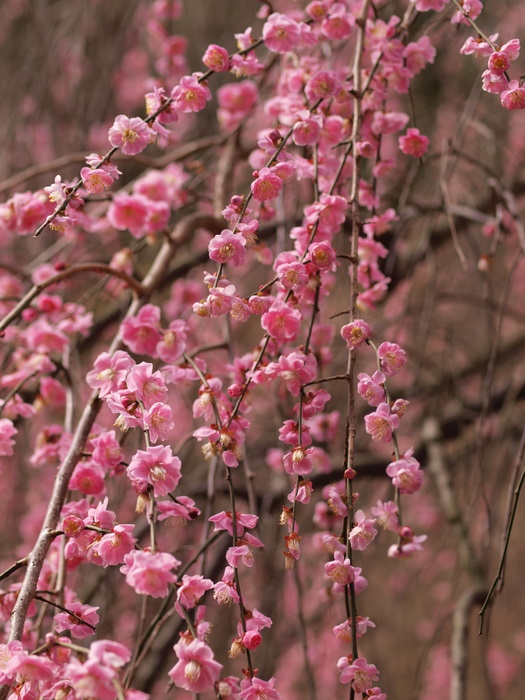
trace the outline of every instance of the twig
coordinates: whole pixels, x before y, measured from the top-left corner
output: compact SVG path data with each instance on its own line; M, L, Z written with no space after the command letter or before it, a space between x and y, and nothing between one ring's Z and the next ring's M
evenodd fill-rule
M480 617L480 621L479 634L482 634L485 612L490 603L498 582L503 580L503 574L510 538L522 486L525 480L525 468L524 468L519 479L518 483L514 492L514 497L510 508L504 540L503 549L501 555L497 573L486 597L479 613ZM525 450L525 430L524 428L516 457L515 463L518 468L522 463Z

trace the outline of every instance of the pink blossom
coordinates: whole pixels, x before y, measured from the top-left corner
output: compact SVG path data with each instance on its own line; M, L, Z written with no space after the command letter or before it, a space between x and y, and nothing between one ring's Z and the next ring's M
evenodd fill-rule
M268 311L262 315L261 322L262 328L266 331L277 341L282 343L295 340L299 332L301 321L301 312L297 309L293 309L283 301L277 300L272 305Z
M411 0L411 2L415 3L415 6L418 11L421 12L432 10L439 12L443 10L449 0Z
M350 533L349 537L352 549L361 551L366 549L373 540L377 534L377 531L374 527L375 519L367 519L363 511L359 510L355 513L354 520L354 526Z
M466 40L460 50L460 53L466 55L473 55L476 57L488 57L493 51L493 49L489 42L485 41L482 37L478 36L477 38L470 37ZM498 37L497 33L489 37L490 41L494 44Z
M115 513L107 509L108 503L108 499L107 496L104 500L99 502L95 508L89 508L87 515L84 519L85 525L94 525L103 529L111 530L113 528L115 520Z
M221 581L217 582L214 586L214 591L213 598L220 604L224 604L239 603L239 596L235 587L235 569L228 565L225 570Z
M173 320L170 324L168 329L163 331L162 340L157 344L156 352L162 361L168 363L173 363L180 358L186 348L186 338L188 327L187 322L182 320Z
M121 525L115 525L112 532L104 535L97 543L93 545L93 549L99 556L103 567L119 564L123 563L126 555L133 550L136 540L131 534L135 526L132 524L123 524Z
M398 520L398 514L399 510L397 504L392 501L383 503L379 499L376 506L371 508L372 515L376 518L376 523L385 529L396 531L399 525Z
M298 446L291 452L285 454L283 458L283 463L285 471L289 474L293 474L301 476L306 476L312 472L313 466L310 456L314 448L308 448L306 449L301 446Z
M157 346L162 341L162 336L160 330L160 308L151 304L146 304L141 308L136 316L127 318L122 322L122 336L124 341L132 351L138 354L150 355L155 358Z
M14 444L13 436L17 434L18 430L14 426L11 420L4 418L0 418L0 456L9 456L13 454L13 448Z
M227 264L233 267L238 267L243 265L246 259L246 240L241 234L234 234L230 229L225 229L220 234L215 236L211 240L208 247L210 259L220 264Z
M294 351L285 356L281 355L278 362L275 367L276 374L285 384L288 391L294 396L298 396L302 385L312 381L316 375L317 364L314 353L310 353L305 356L303 352Z
M342 84L336 75L333 71L320 71L313 76L307 83L305 87L305 94L310 103L316 103L317 101L332 97L336 97L342 89Z
M400 420L398 416L390 413L390 406L386 403L380 403L377 408L376 412L369 414L365 416L366 431L371 435L373 441L378 441L389 442L392 438L392 431L398 427Z
M234 569L238 568L241 562L247 567L250 568L254 565L254 558L252 552L246 544L241 544L228 549L226 553L226 559L229 565Z
M114 196L107 212L107 219L113 228L124 231L128 230L134 238L141 238L145 233L145 228L149 214L149 200L138 194L129 194L121 192Z
M85 495L90 495L99 496L104 493L105 485L104 479L105 475L102 469L93 462L79 462L76 466L69 482L69 490L79 490Z
M378 356L380 360L382 370L387 377L393 377L403 367L406 361L406 353L400 346L395 343L383 342L378 349Z
M128 389L135 394L136 398L141 401L145 409L150 409L154 403L166 401L167 395L167 388L163 376L160 371L153 372L153 366L151 363L143 362L131 368L126 378L126 384Z
M101 353L97 358L94 364L94 369L88 373L86 379L89 386L93 388L98 388L101 399L110 393L123 387L128 372L135 363L126 351L117 350L112 356L105 352Z
M237 77L248 77L257 75L265 70L265 65L257 57L253 52L245 55L235 54L232 56L231 63L231 72Z
M418 129L412 128L408 128L405 136L400 136L398 140L399 147L402 152L408 155L411 155L417 158L421 158L427 151L430 140L427 136L421 135Z
M404 526L399 529L399 543L390 546L388 552L388 557L395 558L408 558L424 550L422 545L427 539L427 535L415 536L411 528L410 527Z
M208 520L214 524L214 531L227 530L233 537L233 520L231 512L223 511L210 517ZM245 532L245 528L252 529L255 527L258 521L258 516L250 514L245 514L236 512L236 537L242 537Z
M409 116L405 113L401 112L375 112L372 121L372 131L375 135L386 134L390 134L400 130L406 125L409 120Z
M306 110L298 112L299 121L294 124L292 138L295 144L299 146L312 145L318 142L321 133L322 121L322 117L316 114L312 114Z
M172 454L171 447L160 445L149 447L145 450L140 450L135 454L126 470L128 476L139 493L143 493L148 485L152 485L155 496L163 496L175 489L181 477L181 466L180 459Z
M206 591L211 589L215 586L212 580L204 578L202 575L184 575L182 579L182 584L177 590L177 602L186 609L191 609L195 607L200 599Z
M137 117L129 118L124 115L120 115L116 117L113 126L109 129L108 137L110 142L113 147L120 148L123 154L128 155L136 155L146 148L150 139L150 130L147 124L141 118Z
M332 628L332 631L337 638L347 643L351 643L352 639L351 618L343 623ZM367 632L368 628L375 628L376 626L368 617L356 616L356 635L359 640L362 636Z
M259 631L255 630L250 630L242 635L242 644L246 649L253 650L260 646L262 642L262 636Z
M297 448L300 445L305 446L310 445L312 441L308 427L304 425L302 426L301 435L299 435L299 427L298 423L292 420L285 420L279 431L279 439L286 444L290 444Z
M365 373L358 374L358 382L357 389L360 396L371 406L376 407L381 403L385 401L385 391L383 385L386 379L385 375L381 371L376 371L371 377Z
M123 455L121 447L115 437L115 431L108 431L100 434L91 440L93 450L92 455L93 461L104 469L116 469L121 463Z
M57 632L61 632L65 630L69 630L74 638L81 639L96 633L92 627L96 627L99 621L99 616L97 612L100 608L88 605L84 605L78 602L72 602L67 605L68 610L74 614L74 616L65 612L61 612L55 615L55 621L54 625ZM83 620L90 624L83 624Z
M462 0L461 5L463 11L457 10L452 17L450 21L454 24L462 23L470 27L470 24L465 14L471 19L474 20L479 16L483 9L483 5L481 0Z
M193 693L199 693L214 689L214 685L218 680L223 666L215 661L213 653L209 646L200 639L194 639L189 643L183 638L173 647L179 660L175 666L169 671L169 675L175 685Z
M350 683L353 689L358 693L362 693L372 687L372 681L377 680L379 673L377 668L372 664L368 664L365 658L360 657L351 663L348 657L343 657L338 660L337 666L341 673L340 680L342 684Z
M178 120L178 115L173 104L166 104L168 100L165 89L154 85L153 91L145 94L145 98L146 112L149 118L156 113L155 122L151 125L154 132L156 125L163 124L169 124Z
M525 88L520 86L518 80L513 80L508 83L508 89L503 91L501 94L501 103L504 108L510 110L521 109L525 109Z
M264 25L262 34L264 42L269 49L277 53L286 53L293 50L298 44L301 38L301 31L299 25L291 18L286 15L276 13L272 13L268 18Z
M323 193L320 197L319 201L312 204L305 208L306 223L312 225L317 224L318 234L327 235L331 235L337 233L341 224L345 221L348 204L346 199L342 196Z
M166 440L169 434L175 425L171 407L167 404L160 402L156 402L148 409L143 413L142 417L145 429L149 430L150 439L152 443L156 443L159 439Z
M211 94L208 87L199 83L196 77L187 75L181 78L179 85L172 89L171 96L174 101L176 109L181 112L188 113L201 111L206 106L206 102L211 99Z
M40 656L30 655L24 651L19 651L11 656L7 662L3 675L0 671L0 679L4 674L6 680L15 680L17 687L16 695L22 690L19 697L31 698L31 693L24 694L23 688L26 683L31 685L40 681L50 681L54 679L56 672L56 666L51 659L45 656Z
M352 583L355 581L357 569L350 564L350 560L343 555L339 550L334 553L334 559L324 565L324 569L327 576L335 583L342 586Z
M339 517L345 517L348 513L348 507L346 503L343 499L346 495L345 491L339 489L335 486L330 486L326 495L327 504L332 512Z
M402 458L392 462L387 466L386 471L387 475L392 478L393 485L397 488L401 494L410 494L414 493L420 489L423 481L423 474L418 461L412 455L414 449L410 449L404 454Z
M81 169L80 175L82 179L84 187L89 194L100 194L106 191L113 183L113 178L109 173L102 169L88 168L86 167Z
M309 282L309 277L305 265L297 261L297 262L284 263L277 267L277 274L280 284L284 289L296 291L305 286Z
M89 658L82 664L77 658L73 657L71 661L63 670L64 677L68 679L68 693L72 687L77 697L94 698L98 700L114 700L115 696L115 686L116 674L115 670L102 664L97 660Z
M86 162L89 167L97 170L99 169L110 175L113 180L117 180L122 173L117 166L109 162L105 161L103 157L95 153L92 153L85 158Z
M175 501L158 501L156 505L159 513L158 518L159 521L172 517L174 518L176 524L183 524L187 521L193 520L199 516L201 512L195 505L194 501L190 498L185 496L178 496Z
M370 337L372 332L370 327L363 319L357 319L342 327L340 333L342 337L346 342L349 349L357 349Z
M168 553L159 552L155 553L146 551L134 550L124 557L125 564L119 569L125 574L127 583L139 594L149 595L154 598L167 597L169 590L169 584L174 583L178 577L170 570L179 566L181 562Z
M494 73L489 70L487 70L482 73L482 88L483 90L493 94L500 94L509 89L510 84L505 74L501 75ZM517 84L518 85L517 81L511 81Z
M251 190L254 197L257 201L262 202L273 200L279 195L283 185L282 179L276 174L272 168L264 167L253 175L257 178L251 183Z
M272 677L269 681L265 681L254 676L254 677L250 679L246 678L241 681L241 692L239 696L239 700L281 700L281 695L275 688L276 679Z
M335 2L330 10L328 17L324 18L321 24L321 32L329 39L333 41L343 40L350 36L352 29L355 24L355 18L353 14L349 12L343 3Z
M60 330L57 326L48 322L44 317L34 322L27 330L25 334L25 339L28 346L39 353L63 353L70 341L66 334Z
M229 70L229 57L228 52L225 48L215 44L209 44L202 59L207 68L216 72L223 72Z
M88 658L102 665L115 669L120 668L130 661L131 655L130 651L123 644L113 641L103 639L92 642L90 646Z
M408 43L405 48L403 54L406 67L410 74L414 75L420 72L424 68L427 63L433 63L436 55L436 50L427 35L423 35L418 41Z
M333 269L336 258L336 252L330 242L326 241L312 244L309 248L310 258L313 265L321 270L328 270Z

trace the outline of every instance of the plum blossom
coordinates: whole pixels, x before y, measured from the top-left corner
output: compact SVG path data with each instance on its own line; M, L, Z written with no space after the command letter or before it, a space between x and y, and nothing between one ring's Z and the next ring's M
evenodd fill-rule
M4 418L0 418L0 456L9 456L13 454L13 448L14 444L13 436L17 434L18 430L14 426L11 420Z
M182 584L177 590L177 602L187 610L195 607L200 599L206 591L211 589L215 586L212 580L204 578L202 575L184 575L182 579Z
M244 264L246 257L246 239L240 234L234 234L230 229L224 229L220 234L215 236L211 240L208 247L210 259L220 264L227 264L233 267L238 267Z
M462 23L471 26L467 18L474 20L479 16L483 9L483 5L481 0L462 0L461 4L462 10L457 10L450 20L452 24Z
M374 527L375 519L367 519L364 512L362 510L358 510L355 514L354 519L354 526L350 533L349 538L351 543L352 549L361 551L366 549L373 540L377 534L377 530Z
M520 86L518 80L513 80L508 83L508 89L501 91L501 103L504 108L510 110L521 109L525 109L525 88Z
M225 48L215 44L210 44L207 48L203 57L202 60L204 64L207 68L216 72L223 72L229 70L229 57L228 52Z
M171 447L160 445L147 447L146 450L140 450L135 454L126 470L128 476L139 493L143 493L151 484L155 496L163 496L175 489L181 477L181 466L180 459L172 454Z
M292 18L282 14L276 13L272 13L268 18L264 25L262 34L264 42L269 49L277 53L286 53L293 50L297 46L301 39L301 30L298 24Z
M423 474L418 461L412 455L414 449L410 449L399 459L390 463L386 469L387 475L392 478L393 485L397 488L401 494L410 494L414 493L420 489L423 481Z
M262 328L266 331L276 340L282 343L295 340L298 334L301 322L301 314L299 310L290 308L290 306L283 301L277 300L272 305L268 311L262 315L261 322Z
M125 555L124 564L120 570L125 574L127 583L139 594L149 595L155 598L165 598L168 594L170 584L175 582L178 577L170 570L179 566L181 562L168 553L160 552L155 553L147 551L135 550Z
M133 550L136 541L132 534L131 534L135 526L131 524L114 525L113 531L104 535L101 539L92 546L92 548L100 558L103 567L124 563L125 556Z
M349 349L358 349L371 335L372 331L368 323L361 319L356 319L342 327L340 333L342 337L346 342Z
M396 531L399 525L398 516L399 509L397 505L394 501L384 502L378 500L376 506L372 507L371 511L376 520L376 523L385 529Z
M281 700L281 695L275 688L276 679L272 677L269 681L265 681L256 677L250 679L246 678L241 681L241 692L239 696L239 700Z
M169 671L169 675L176 686L194 693L199 693L214 689L213 688L218 679L223 666L214 659L213 652L205 642L199 639L194 639L188 643L184 637L173 647L179 660L175 666Z
M214 585L214 591L213 598L220 604L225 604L238 603L240 599L235 586L235 569L228 565L225 569L222 579Z
M334 553L334 560L331 561L324 565L326 575L335 583L341 586L349 584L354 582L358 570L350 564L350 560L343 555L339 550Z
M199 83L198 79L194 76L183 76L179 84L171 91L171 96L174 101L176 109L181 112L188 113L201 111L206 106L206 102L211 99L211 92L207 86Z
M389 405L383 402L378 405L376 412L366 415L365 418L366 431L371 435L373 441L378 441L389 442L392 438L392 431L399 427L400 420L398 416L391 413Z
M427 539L427 535L415 536L411 528L407 526L402 526L398 531L399 539L398 543L390 546L388 553L388 557L395 558L408 558L424 550L422 545Z
M398 344L394 343L384 342L378 348L378 355L383 373L388 377L394 376L404 365L406 361L406 353Z
M413 128L408 128L405 136L400 136L398 140L400 150L407 155L411 155L417 158L421 158L426 152L431 139L419 133L419 129Z
M55 615L55 628L57 632L61 632L65 630L69 630L74 638L81 639L86 637L95 633L94 628L99 623L98 607L88 605L84 605L78 602L72 602L67 605L68 612L75 614L73 615L66 612L61 612ZM84 624L84 621L90 624Z
M358 382L357 389L360 396L371 406L376 407L381 403L385 401L385 390L383 386L386 380L384 373L377 370L371 377L365 373L358 374Z
M275 167L271 168L265 167L253 174L256 179L251 183L251 190L254 197L257 201L262 202L270 201L276 198L279 194L283 185L283 180L275 173Z
M314 103L321 100L338 95L342 88L342 84L336 74L332 71L320 71L311 77L305 87L305 94L310 103Z
M126 376L131 368L135 363L128 353L124 351L118 350L112 355L106 352L101 353L95 361L93 370L88 373L86 379L89 386L98 389L101 399L110 393L118 390L124 386Z
M122 336L124 341L134 353L148 355L155 357L158 344L162 341L162 337L160 329L160 310L157 306L150 304L146 304L141 308L136 316L127 318L122 322Z
M362 693L372 687L372 681L377 680L379 673L377 667L372 664L368 664L365 658L361 657L352 662L348 657L341 657L336 665L341 673L340 680L342 684L350 683L353 689L358 693Z
M146 148L150 140L150 130L145 121L138 117L129 118L123 114L116 117L113 126L109 129L108 137L110 142L113 147L120 148L123 154L128 155L136 155Z
M137 194L129 194L120 192L113 197L107 213L107 218L109 222L115 229L124 231L128 230L133 237L138 239L145 235L146 231L145 229L149 215L149 200L144 196Z

